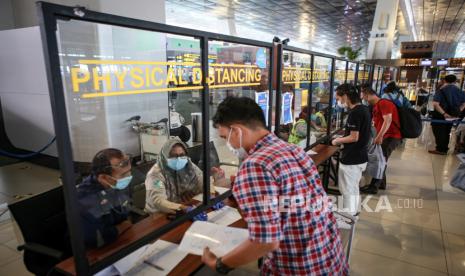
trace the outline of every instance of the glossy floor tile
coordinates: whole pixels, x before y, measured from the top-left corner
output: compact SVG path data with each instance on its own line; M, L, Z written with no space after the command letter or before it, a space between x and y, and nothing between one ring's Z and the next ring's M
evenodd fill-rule
M445 237L445 241L446 253L449 271L450 275L458 276L465 275L465 236L456 235L452 234L446 233Z
M355 276L364 276L368 275L385 276L410 275L435 276L446 276L447 274L405 262L379 255L366 252L358 249L353 249L352 256L353 260L357 260L351 262L350 275Z
M441 272L447 272L446 258L444 250L443 238L441 232L428 229L403 223L365 216L358 223L353 245L354 249L362 250L366 252L394 259ZM356 261L355 257L352 261Z
M441 231L441 223L438 209L435 210L423 208L424 202L422 199L411 198L407 197L401 197L386 195L385 201L379 201L383 199L379 197L378 198L370 199L367 204L371 208L362 211L361 218L367 216L389 221L393 222L404 223L410 225L422 227L433 230ZM390 200L388 205L386 200ZM386 210L383 208L388 208L391 210Z
M465 217L465 193L457 190L457 192L449 192L439 191L437 192L438 196L438 202L439 210L442 212L453 214Z

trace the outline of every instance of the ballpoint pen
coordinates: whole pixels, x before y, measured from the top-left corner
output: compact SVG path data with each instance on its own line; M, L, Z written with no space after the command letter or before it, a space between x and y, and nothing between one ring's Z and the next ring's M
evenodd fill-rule
M161 267L146 260L144 260L144 263L158 270L163 271L165 270Z

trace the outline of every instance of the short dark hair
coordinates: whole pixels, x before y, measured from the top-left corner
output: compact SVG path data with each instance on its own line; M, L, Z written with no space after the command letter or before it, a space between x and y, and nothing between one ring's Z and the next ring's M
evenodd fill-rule
M446 76L445 75L444 80L448 83L453 83L457 81L457 77L455 75L451 74L450 74Z
M342 84L337 87L336 89L336 93L340 96L346 95L352 104L355 104L360 102L360 95L355 86L351 84L349 84L345 83L347 84Z
M364 83L360 85L360 90L367 89L371 88L371 84L369 83Z
M92 161L92 173L96 176L103 174L111 175L112 171L111 163L110 160L114 158L120 159L124 159L124 155L122 151L118 149L112 148L108 148L100 151L95 155Z
M372 85L362 85L362 89L361 91L366 94L369 95L377 95L376 91L370 86Z
M261 127L266 128L266 123L265 118L262 110L258 104L253 100L247 97L227 97L224 101L220 103L217 109L216 113L213 117L213 123L216 128L220 125L229 126L235 123L239 123L254 129L254 128Z

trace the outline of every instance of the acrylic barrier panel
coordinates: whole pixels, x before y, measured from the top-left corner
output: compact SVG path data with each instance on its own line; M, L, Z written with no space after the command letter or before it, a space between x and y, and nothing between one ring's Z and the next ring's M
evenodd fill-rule
M365 75L364 82L365 83L369 83L371 71L372 69L372 65L366 64L365 66L365 70L364 77Z
M356 85L359 86L364 83L365 83L365 68L366 70L365 64L360 63L359 66L357 73L357 81Z
M347 78L346 82L351 84L355 85L355 81L356 71L357 64L352 62L349 62L348 65Z
M329 112L331 108L330 99L330 84L332 65L332 59L318 56L314 56L314 63L312 90L312 116L314 116L317 128L317 131L311 133L318 139L325 137L327 134L328 128Z
M280 123L279 136L290 143L297 144L303 148L307 147L307 124L308 113L311 109L308 108L308 104L311 82L311 55L284 50L283 53L282 78L281 122ZM309 123L315 132L318 128L314 120ZM316 138L312 138L309 143L315 142Z
M71 143L75 165L75 172L79 175L77 185L82 226L87 248L104 246L117 241L119 233L142 218L131 209L162 215L188 211L192 198L203 191L202 177L203 167L199 166L196 154L204 145L195 139L202 128L195 115L201 111L199 100L194 100L202 91L201 77L200 46L199 40L195 38L74 20L67 21L57 20L57 40Z
M380 85L381 85L380 81L381 83L382 68L379 66L375 66L374 69L373 77L372 82L372 89L376 91L377 91Z
M264 118L267 125L273 123L268 121L272 109L269 105L269 99L274 96L269 91L270 52L269 48L227 42L214 40L209 42L209 76L208 81L210 97L209 105L210 119L210 144L214 153L211 157L215 159L211 164L212 167L219 167L224 171L227 180L236 173L241 160L230 151L227 146L227 139L221 138L219 130L214 127L211 120L215 114L220 103L227 97L247 97L254 100L262 109ZM231 136L239 134L237 128L231 128ZM220 181L214 185L223 185Z
M336 60L335 65L335 73L333 83L333 92L332 90L333 95L332 108L331 121L330 119L331 125L331 132L341 128L343 123L344 113L344 109L338 101L336 95L336 90L338 86L345 83L346 77L346 66L347 62L340 60Z

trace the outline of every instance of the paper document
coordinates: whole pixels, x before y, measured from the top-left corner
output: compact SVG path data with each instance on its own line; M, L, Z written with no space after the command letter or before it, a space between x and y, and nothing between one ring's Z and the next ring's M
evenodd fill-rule
M229 190L231 189L229 188L219 187L215 186L215 191L219 193L217 194L221 194L220 195L228 191ZM203 193L201 193L197 195L192 199L199 201L203 201Z
M208 213L208 221L215 224L227 226L241 219L242 218L240 214L236 208L233 208L228 206L224 206L223 208Z
M317 154L318 153L312 150L310 150L306 152L308 153L306 154L313 155Z
M179 250L198 255L202 255L205 247L209 247L210 249L216 256L221 257L236 247L244 241L248 239L248 231L245 229L223 226L208 222L196 221L191 226L185 234L179 247Z
M187 256L187 253L179 250L177 244L161 240L157 240L155 243L144 246L96 274L96 276L130 275L166 275L180 262ZM153 265L146 264L148 263Z

